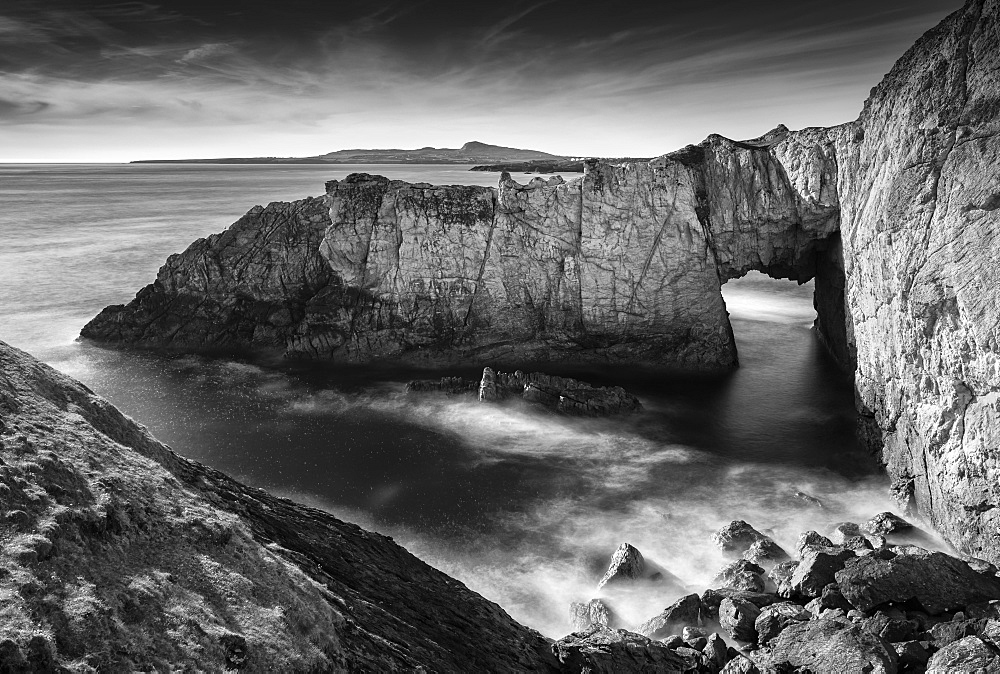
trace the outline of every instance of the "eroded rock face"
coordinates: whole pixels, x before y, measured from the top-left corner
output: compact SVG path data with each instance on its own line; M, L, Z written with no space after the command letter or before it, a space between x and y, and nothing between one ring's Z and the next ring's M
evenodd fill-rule
M1000 35L997 0L971 0L917 42L873 91L858 121L830 131L836 147L844 265L846 269L845 298L851 343L857 354L855 381L860 409L870 422L870 438L895 482L898 492L957 547L992 561L1000 560L1000 478L1000 349L1000 293L1000 187Z
M247 487L216 471L180 457L87 388L0 341L0 524L2 528L0 586L5 611L0 626L0 663L14 671L53 671L64 666L126 672L171 667L216 671L241 668L250 671L549 671L557 664L544 637L515 623L502 609L417 559L387 538L338 520L329 514Z

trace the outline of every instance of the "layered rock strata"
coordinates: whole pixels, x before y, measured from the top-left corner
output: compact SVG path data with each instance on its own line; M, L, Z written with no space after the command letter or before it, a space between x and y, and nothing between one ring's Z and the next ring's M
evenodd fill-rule
M792 132L780 127L760 138L738 143L718 136L649 162L614 165L589 161L581 180L538 179L521 186L504 175L498 189L412 185L363 174L332 182L322 198L256 208L225 233L197 242L184 254L170 258L155 280L127 306L108 307L85 328L82 335L110 343L197 349L271 348L295 355L362 361L382 358L467 361L612 360L720 368L736 365L735 348L719 285L754 268L780 278L815 279L819 334L841 364L854 373L865 438L886 466L897 494L960 549L1000 562L1000 296L1000 42L997 0L971 0L920 39L872 92L858 120L841 126Z
M0 342L0 622L0 671L54 671L63 666L82 671L124 671L185 668L206 671L552 671L557 664L547 641L457 581L428 566L385 537L345 523L324 512L279 499L177 455L84 386Z

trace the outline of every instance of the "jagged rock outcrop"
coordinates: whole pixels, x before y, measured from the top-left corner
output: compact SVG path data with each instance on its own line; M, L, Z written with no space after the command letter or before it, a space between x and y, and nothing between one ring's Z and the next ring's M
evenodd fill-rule
M1000 452L1000 307L1000 187L1000 9L996 0L972 0L918 40L872 92L858 121L830 131L838 158L843 256L846 273L845 300L850 348L856 351L855 381L859 405L869 424L868 436L894 480L897 494L931 521L952 543L976 556L996 561L1000 558Z
M324 512L272 496L177 455L84 386L0 342L0 594L3 598L3 618L0 622L0 669L7 671L50 671L67 664L103 671L171 669L274 671L553 671L557 664L547 641L457 581L428 566L385 537L345 523Z
M752 269L801 281L815 277L818 333L840 363L853 371L865 438L886 465L902 503L926 517L950 542L977 557L1000 562L1000 324L1000 35L997 0L970 0L909 49L870 95L858 120L828 129L775 130L757 139L737 142L719 136L647 162L616 165L590 161L581 180L536 179L523 186L503 176L497 189L416 185L360 174L329 183L325 197L254 209L224 234L201 240L168 262L128 306L109 307L84 328L82 335L107 343L198 349L270 348L294 355L361 361L380 359L521 362L528 360L618 360L710 368L731 368L738 360L719 285Z

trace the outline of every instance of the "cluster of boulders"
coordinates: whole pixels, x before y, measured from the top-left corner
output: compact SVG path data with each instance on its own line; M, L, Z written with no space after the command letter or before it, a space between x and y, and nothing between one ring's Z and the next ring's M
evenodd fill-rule
M789 672L831 673L863 672L875 674L1000 672L1000 582L995 565L972 558L962 559L899 541L912 539L920 531L893 513L883 512L862 524L840 523L825 535L810 530L799 537L792 555L745 521L734 521L713 535L715 543L731 561L714 577L712 589L683 596L655 616L638 625L622 625L608 598L570 605L573 633L553 644L553 653L566 665L588 671L703 672L709 674L773 674ZM600 586L642 578L647 564L638 549L624 543L616 552Z
M554 376L539 372L525 373L519 370L512 373L498 372L487 366L479 380L457 377L443 377L439 380L412 380L406 386L407 392L442 392L453 395L477 395L480 402L494 402L514 398L518 398L534 404L568 414L588 416L606 416L640 411L642 407L638 399L621 387L597 387L575 379Z

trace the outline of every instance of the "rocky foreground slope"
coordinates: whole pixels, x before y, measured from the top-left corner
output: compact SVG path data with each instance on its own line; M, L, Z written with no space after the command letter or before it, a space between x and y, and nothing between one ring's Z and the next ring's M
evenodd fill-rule
M192 349L268 348L291 355L360 361L386 359L492 362L516 367L527 361L625 361L715 369L735 366L738 358L719 286L753 269L801 281L815 278L818 333L844 368L854 371L865 438L887 467L900 501L928 518L953 544L980 556L1000 562L1000 200L1000 0L970 0L911 47L873 91L857 121L839 126L790 132L782 126L756 140L737 142L719 136L648 162L614 165L590 161L581 180L537 179L524 186L502 176L498 189L415 185L362 174L331 182L324 197L254 209L232 227L173 256L130 305L108 307L83 329L83 336L108 343Z
M151 670L342 671L557 671L549 642L455 580L421 562L391 540L312 509L241 484L216 471L180 457L87 388L0 341L0 671L147 671Z

